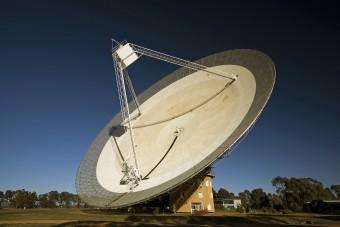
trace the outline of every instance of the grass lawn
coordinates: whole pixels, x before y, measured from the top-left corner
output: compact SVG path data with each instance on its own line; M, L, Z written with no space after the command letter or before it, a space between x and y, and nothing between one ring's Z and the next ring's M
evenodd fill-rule
M229 226L317 226L340 226L340 216L328 215L300 214L279 215L267 214L251 214L251 215L219 211L213 214L201 215L203 216L170 214L163 215L139 214L119 214L90 209L63 208L45 209L41 208L31 209L11 209L0 209L0 226L88 226L134 226L138 225L143 226Z

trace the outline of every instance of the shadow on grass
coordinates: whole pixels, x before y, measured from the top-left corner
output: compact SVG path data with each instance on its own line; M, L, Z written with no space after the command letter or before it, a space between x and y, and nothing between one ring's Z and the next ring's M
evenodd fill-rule
M284 221L275 219L270 217L262 217L258 218L242 217L216 216L139 216L128 216L123 222L101 221L84 221L65 223L57 225L58 226L68 227L71 226L230 226L239 226L244 227L248 226L263 227L273 226L274 227L287 226L285 225L289 224ZM291 226L300 226L298 225L288 225Z
M340 215L324 215L322 216L318 216L318 218L323 219L336 221L340 221Z

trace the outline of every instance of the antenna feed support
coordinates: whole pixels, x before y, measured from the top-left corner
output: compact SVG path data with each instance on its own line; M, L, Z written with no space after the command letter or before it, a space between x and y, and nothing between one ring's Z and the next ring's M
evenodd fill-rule
M237 74L233 76L232 79L234 81L238 79L239 75L237 75Z
M176 129L174 133L175 136L179 136L184 130L184 128L182 127L176 127Z

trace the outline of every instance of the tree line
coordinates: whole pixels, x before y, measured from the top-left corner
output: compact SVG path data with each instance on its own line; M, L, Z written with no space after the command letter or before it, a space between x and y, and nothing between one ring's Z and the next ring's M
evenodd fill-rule
M315 200L340 200L340 184L329 187L324 187L322 183L312 178L290 178L277 176L270 181L277 191L274 193L267 193L261 188L257 188L251 191L245 190L237 195L229 191L224 188L220 188L217 192L213 189L214 198L221 199L240 199L242 203L242 209L247 210L270 209L280 211L285 210L298 211L302 211L306 203ZM50 192L38 195L36 192L32 192L23 189L19 190L8 190L4 192L0 191L0 207L29 208L39 207L44 208L67 207L75 207L86 206L86 204L82 203L78 195L67 192L50 191Z
M261 188L257 188L251 191L245 190L237 195L222 188L217 191L213 190L214 198L227 199L234 199L236 198L241 199L242 206L245 210L272 209L279 211L285 210L298 211L302 211L306 203L317 200L340 200L340 185L333 185L330 187L324 187L322 183L312 178L290 178L277 176L270 181L276 190L276 193L267 193Z
M79 207L81 203L80 199L79 199L78 195L72 193L66 192L51 191L47 193L41 194L38 195L36 192L27 191L24 189L20 189L22 190L17 190L13 191L13 190L0 191L0 207L26 208L30 208L39 207L44 208L67 207Z

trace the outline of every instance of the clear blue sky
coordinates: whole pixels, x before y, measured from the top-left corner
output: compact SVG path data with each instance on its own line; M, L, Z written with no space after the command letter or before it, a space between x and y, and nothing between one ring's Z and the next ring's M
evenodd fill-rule
M270 55L277 66L277 81L271 98L261 117L250 134L234 151L229 157L217 163L215 170L215 188L224 187L236 193L245 189L263 188L267 191L273 191L270 181L275 176L313 177L328 185L340 183L340 106L340 66L339 62L340 44L340 31L339 18L336 5L324 2L318 4L310 2L246 1L227 2L219 1L192 2L174 1L161 2L157 1L116 1L0 1L0 190L25 188L40 193L54 190L74 192L75 173L85 151L98 132L119 110L114 73L110 51L110 38L123 39L157 50L190 60L194 60L215 52L239 48L251 48L260 50ZM131 68L130 74L138 93L177 67L142 59Z

